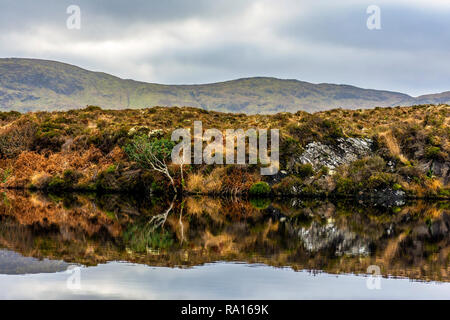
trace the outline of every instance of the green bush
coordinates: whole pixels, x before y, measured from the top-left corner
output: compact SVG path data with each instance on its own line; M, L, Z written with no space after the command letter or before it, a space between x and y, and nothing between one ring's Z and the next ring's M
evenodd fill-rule
M352 179L336 175L335 180L336 178L336 190L338 194L352 194L356 192L359 186L360 185L355 185L355 183Z
M309 164L296 164L294 169L297 176L304 179L310 177L314 175L314 170L311 164L307 163Z
M402 186L400 184L396 183L393 185L393 190L401 190L402 188Z
M426 158L431 159L439 159L440 157L441 150L439 147L435 146L431 146L427 148L425 154Z
M112 165L103 171L98 174L95 185L97 190L108 191L116 191L120 190L120 185L117 179L116 170L116 166Z
M394 174L383 172L379 172L372 174L367 181L367 182L366 186L370 189L374 189L378 188L389 187L396 184L397 180L397 178Z
M61 190L68 190L73 189L78 182L79 180L82 176L82 174L76 171L72 170L65 170L63 173L62 177L60 176L55 176L51 179L46 188L50 190L58 191Z
M174 142L164 138L151 140L146 136L135 136L131 142L125 146L124 150L130 159L135 162L140 166L145 169L152 169L152 165L158 160L164 162L169 160L172 150L175 145Z
M271 188L268 183L264 182L260 181L262 182L258 182L252 185L249 191L250 194L253 195L266 195L270 194L271 190Z
M57 176L52 178L48 185L48 189L53 190L61 190L66 189L65 181L60 177Z
M438 195L442 197L449 198L450 196L450 189L440 189L438 194L440 194Z

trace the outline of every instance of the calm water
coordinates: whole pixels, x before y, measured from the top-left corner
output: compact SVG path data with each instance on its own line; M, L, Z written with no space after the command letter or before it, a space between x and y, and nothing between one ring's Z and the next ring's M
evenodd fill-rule
M450 255L450 214L448 202L427 203L421 202L408 203L401 207L386 209L348 202L250 200L201 198L139 200L119 195L52 195L11 192L2 193L0 201L0 298L51 299L265 299L450 299L449 259ZM381 271L379 277L369 276L368 267Z

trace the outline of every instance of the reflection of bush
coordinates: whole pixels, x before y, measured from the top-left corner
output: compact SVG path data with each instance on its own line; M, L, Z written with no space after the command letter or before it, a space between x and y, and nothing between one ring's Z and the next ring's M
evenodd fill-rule
M132 224L123 234L123 238L124 244L128 247L133 251L139 253L145 252L149 249L154 249L154 250L171 248L174 244L174 240L172 234L166 230L159 228L155 230L152 229L152 226L147 223L143 225Z
M37 192L27 196L7 191L0 204L0 242L5 246L23 254L39 258L63 259L67 261L91 265L112 260L127 261L162 266L196 265L216 261L243 261L251 263L266 263L273 266L290 266L297 269L322 270L334 273L345 272L365 272L366 268L375 261L382 265L386 274L424 279L446 280L449 241L446 227L449 223L448 202L434 203L424 203L416 202L395 210L402 210L393 215L389 209L356 205L352 200L335 202L295 200L269 203L267 199L255 198L248 201L230 201L224 198L198 197L185 199L185 206L176 201L171 212L166 200L134 198L119 194L86 195L62 194L49 198ZM370 256L335 256L336 247L350 240L370 244ZM304 247L299 231L315 234L318 240L326 243L330 232L337 234L336 241L313 254ZM145 254L154 250L160 254Z
M265 209L270 206L271 202L271 200L267 198L252 198L251 197L250 202L253 206L254 207L258 209Z

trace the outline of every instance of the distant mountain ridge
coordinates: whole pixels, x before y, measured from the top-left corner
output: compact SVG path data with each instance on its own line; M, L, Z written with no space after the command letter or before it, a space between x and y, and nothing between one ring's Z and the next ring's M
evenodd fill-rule
M293 112L300 110L311 112L341 107L351 109L421 104L437 104L450 103L450 91L438 94L425 95L415 98L402 93L378 90L364 89L348 85L324 84L316 84L295 80L286 80L264 77L247 78L217 83L196 85L163 85L122 79L105 73L89 71L75 66L55 61L13 58L2 58L0 62L0 110L34 111L39 110L64 110L84 107L88 105L96 105L110 109L139 108L155 106L189 106L218 111L244 113L273 113L286 111Z

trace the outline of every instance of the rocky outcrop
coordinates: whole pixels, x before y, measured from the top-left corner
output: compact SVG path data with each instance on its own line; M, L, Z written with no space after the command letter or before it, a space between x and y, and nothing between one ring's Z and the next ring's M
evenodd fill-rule
M305 150L296 161L302 164L311 164L315 170L317 170L324 166L332 170L343 164L347 164L361 158L371 154L372 150L373 140L366 138L338 138L335 145L329 145L318 142L312 142L305 146Z
M435 176L442 178L444 185L446 185L450 184L450 164L449 162L441 161L433 161L431 164L430 168Z

